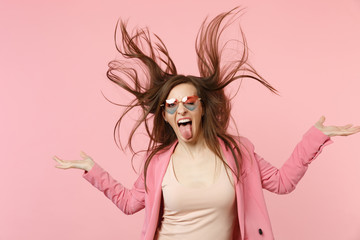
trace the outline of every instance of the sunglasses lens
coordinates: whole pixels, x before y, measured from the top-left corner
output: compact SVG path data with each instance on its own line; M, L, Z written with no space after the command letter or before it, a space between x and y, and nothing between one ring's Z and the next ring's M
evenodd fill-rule
M173 114L174 114L178 107L178 103L177 99L168 99L167 101L166 99L165 108L165 109L168 113Z
M187 97L187 99L184 103L184 105L187 109L191 111L195 110L195 109L197 106L197 101L198 97L196 96L190 96L192 97Z

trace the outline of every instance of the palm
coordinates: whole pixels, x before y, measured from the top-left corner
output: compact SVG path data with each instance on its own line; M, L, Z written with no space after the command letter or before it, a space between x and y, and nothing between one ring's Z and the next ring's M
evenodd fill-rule
M360 126L353 126L353 124L349 124L342 126L324 126L323 123L325 122L325 118L323 115L319 120L315 125L315 126L325 134L331 137L332 136L346 136L354 134L360 132Z

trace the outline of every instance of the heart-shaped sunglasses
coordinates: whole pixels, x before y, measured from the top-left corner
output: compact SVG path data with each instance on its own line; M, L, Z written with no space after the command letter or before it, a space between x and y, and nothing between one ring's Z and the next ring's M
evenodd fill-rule
M165 111L169 113L170 114L174 114L176 111L178 107L180 102L182 102L185 108L191 111L195 110L198 105L198 104L201 99L197 96L185 96L179 101L178 99L174 98L169 99L165 100L165 103L160 105L160 106L165 107Z

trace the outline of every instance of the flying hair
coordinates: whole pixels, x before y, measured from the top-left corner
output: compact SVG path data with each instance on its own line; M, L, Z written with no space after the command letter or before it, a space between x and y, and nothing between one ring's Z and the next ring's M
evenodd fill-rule
M244 10L237 7L227 12L221 13L211 20L205 19L202 24L197 35L195 43L199 76L178 74L176 67L163 41L155 34L151 34L148 28L137 28L130 34L127 30L127 23L121 20L117 21L114 38L117 51L122 55L123 59L110 61L108 65L107 77L113 82L124 90L133 95L133 100L127 104L116 104L125 108L114 128L114 141L122 148L120 138L120 126L125 116L134 108L141 108L141 114L131 130L127 144L132 152L135 153L132 142L134 135L141 125L144 124L145 130L149 138L149 142L146 150L147 154L143 170L146 190L146 177L147 169L152 159L156 154L169 149L177 139L175 133L169 124L164 121L162 114L164 110L160 105L165 101L172 88L181 83L190 83L194 85L200 98L204 113L202 120L202 128L207 146L221 159L223 163L233 171L239 181L241 176L242 154L240 147L241 143L238 136L231 135L227 131L231 117L231 106L229 97L225 93L224 88L234 81L245 79L255 80L277 95L277 90L268 83L248 62L248 46L243 32L240 26L241 40L232 39L221 44L220 40L224 30L236 21ZM241 57L225 64L221 62L224 50L230 41L236 41L242 45ZM225 146L232 151L236 164L236 170L229 167L221 154L219 139L224 142ZM117 39L119 30L121 35L121 41Z

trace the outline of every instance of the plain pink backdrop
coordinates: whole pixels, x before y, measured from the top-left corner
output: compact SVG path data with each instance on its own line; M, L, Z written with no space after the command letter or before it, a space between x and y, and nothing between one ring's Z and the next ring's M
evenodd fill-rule
M163 39L180 73L197 74L194 46L195 37L202 20L240 5L248 8L240 21L251 49L250 60L259 72L280 91L281 97L269 93L265 88L250 80L243 81L240 92L234 101L233 113L241 134L253 141L259 154L276 166L281 166L303 134L323 113L327 118L326 123L338 125L349 123L360 124L359 98L360 80L360 0L330 1L287 1L283 0L267 1L254 0L238 1L164 1L84 1L20 1L0 0L0 32L0 100L1 104L0 133L1 138L0 201L0 240L36 239L99 240L138 239L143 221L143 212L127 217L99 192L82 178L82 171L72 169L65 171L54 168L53 154L65 159L78 159L80 150L84 150L123 184L130 187L137 176L131 168L130 152L122 153L113 142L112 130L121 110L104 99L100 91L116 100L128 100L105 77L108 62L118 56L113 43L114 28L118 18L130 19L130 26L148 26ZM293 194L282 196L265 193L275 235L279 240L328 239L360 240L360 182L359 178L360 160L360 135L333 138L334 144L328 146L313 164ZM133 120L126 121L131 125Z

